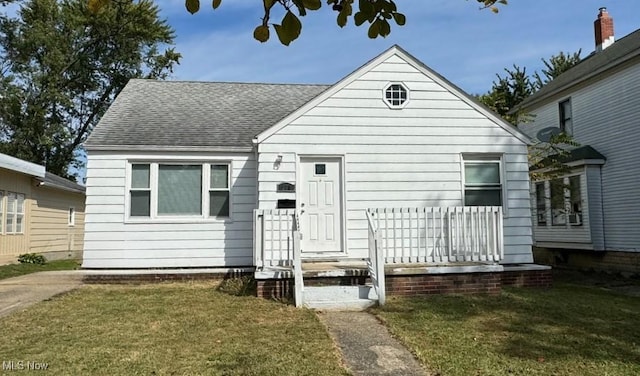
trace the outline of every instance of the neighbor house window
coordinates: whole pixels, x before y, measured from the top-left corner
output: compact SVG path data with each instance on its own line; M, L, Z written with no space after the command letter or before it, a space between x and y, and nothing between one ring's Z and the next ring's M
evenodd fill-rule
M75 208L71 207L70 207L68 211L68 225L70 226L74 226L75 224Z
M3 234L4 232L4 192L2 191L0 191L0 234Z
M582 225L582 201L581 192L580 175L575 175L568 178L569 188L569 205L570 209L569 218L569 223L573 225Z
M408 91L404 85L395 83L387 86L384 91L384 100L387 105L392 108L401 108L405 105L409 98Z
M464 206L502 206L502 193L501 168L500 159L494 158L489 159L464 159L464 176L465 180L464 193Z
M24 232L23 225L24 220L25 202L25 195L11 192L7 192L6 229L6 234L20 234Z
M537 223L541 225L546 225L547 221L546 208L546 204L545 183L541 182L536 184L536 199L537 219Z
M567 99L559 103L559 113L560 119L559 125L560 131L568 134L572 134L572 128L573 130L572 121L572 111L571 100Z
M129 217L165 218L170 217L203 218L207 217L216 218L225 218L230 216L230 165L226 163L132 163L131 167Z
M556 179L549 181L550 193L550 200L552 216L552 225L582 225L583 214L582 210L581 175L572 175L574 176Z

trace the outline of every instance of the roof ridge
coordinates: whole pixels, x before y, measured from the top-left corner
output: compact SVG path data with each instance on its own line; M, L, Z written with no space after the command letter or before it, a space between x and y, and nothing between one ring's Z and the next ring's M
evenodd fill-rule
M281 83L259 82L252 82L230 81L209 81L187 80L160 80L145 78L133 78L129 81L138 81L152 83L183 83L204 84L202 85L211 84L223 84L246 85L261 85L284 86L331 86L334 84L326 83L323 84L319 83Z

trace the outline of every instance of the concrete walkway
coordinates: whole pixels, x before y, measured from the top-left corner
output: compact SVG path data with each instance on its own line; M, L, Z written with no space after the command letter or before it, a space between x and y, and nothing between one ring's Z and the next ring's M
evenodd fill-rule
M388 375L401 376L428 375L410 352L394 338L390 335L387 329L371 314L364 312L344 312L327 311L319 313L320 320L325 324L333 338L340 348L344 361L351 372L355 375Z
M0 317L5 316L13 312L24 309L29 306L41 301L46 300L56 295L73 290L81 286L84 273L80 270L74 271L53 271L34 273L12 278L0 280Z

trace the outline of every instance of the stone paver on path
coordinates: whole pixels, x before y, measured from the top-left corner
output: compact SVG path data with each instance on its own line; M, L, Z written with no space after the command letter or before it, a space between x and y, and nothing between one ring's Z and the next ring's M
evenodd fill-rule
M325 324L333 338L339 347L346 365L354 375L407 376L428 375L411 353L390 334L385 326L380 323L373 315L365 312L345 312L328 311L319 313L320 320Z
M21 310L33 304L50 298L56 295L73 290L81 286L84 273L79 270L75 271L55 271L41 272L0 280L0 318L18 310Z

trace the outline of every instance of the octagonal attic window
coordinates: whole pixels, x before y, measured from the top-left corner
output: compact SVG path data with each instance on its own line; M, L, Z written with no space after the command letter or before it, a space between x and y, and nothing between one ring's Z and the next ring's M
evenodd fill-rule
M384 100L387 105L391 108L395 108L399 109L404 107L408 101L409 97L407 88L402 84L394 83L387 86L384 91Z

